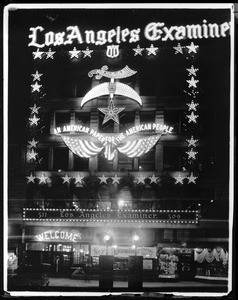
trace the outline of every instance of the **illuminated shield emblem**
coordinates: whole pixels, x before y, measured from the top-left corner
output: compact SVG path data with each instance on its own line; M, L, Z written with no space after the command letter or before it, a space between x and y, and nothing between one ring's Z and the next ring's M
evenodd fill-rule
M107 50L106 53L107 57L112 58L118 57L119 55L119 45L109 45L111 46L107 46Z

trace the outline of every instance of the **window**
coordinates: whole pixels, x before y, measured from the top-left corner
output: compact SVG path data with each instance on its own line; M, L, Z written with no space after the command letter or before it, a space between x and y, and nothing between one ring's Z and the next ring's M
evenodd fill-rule
M172 171L181 170L183 165L183 158L185 155L185 148L181 147L166 147L165 145L164 149L163 154L164 152L163 159L163 169L168 171Z
M78 156L74 154L74 165L73 169L76 171L88 171L89 165L89 159L87 158L83 158Z
M81 113L77 112L75 114L75 124L84 126L89 127L90 125L90 114L88 113L89 114L85 113Z
M183 111L175 110L167 110L169 111L164 111L164 123L169 126L174 128L172 132L175 133L184 132L184 128L183 124L185 121L185 116Z
M118 153L118 165L119 171L132 171L133 159L119 152Z
M113 161L110 161L106 159L103 152L101 152L98 156L98 171L102 171L109 172L113 170Z
M55 125L56 127L60 127L66 125L68 125L70 122L70 114L69 112L65 113L57 112L55 116Z
M154 123L155 121L155 111L141 111L140 114L140 123Z
M51 121L52 112L48 112L42 116L43 132L44 134L48 134L50 133L50 129Z
M49 149L47 148L38 148L37 151L38 155L38 159L37 162L38 162L36 166L36 170L39 171L48 170L49 153Z
M119 127L120 132L124 132L128 129L134 126L134 121L135 117L134 112L130 112L122 111L121 116Z
M139 171L150 171L154 170L155 166L155 149L154 146L151 150L140 157L139 158Z
M68 170L68 148L54 148L53 153L53 170Z

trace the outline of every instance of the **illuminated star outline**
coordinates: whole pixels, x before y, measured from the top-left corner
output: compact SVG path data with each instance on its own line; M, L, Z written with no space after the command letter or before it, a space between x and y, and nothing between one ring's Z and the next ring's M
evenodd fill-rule
M37 107L35 103L33 107L31 107L29 108L33 111L31 113L33 114L34 113L38 114L38 110L42 107Z
M38 155L38 153L36 153L32 148L32 151L28 153L29 159L37 160L36 159L36 155Z
M55 51L52 51L50 47L49 50L46 52L45 52L47 56L46 57L47 60L49 58L54 59L54 56L53 56L55 53Z
M134 56L139 55L143 56L142 55L142 50L143 52L144 48L142 48L138 45L137 44L137 48L133 48L134 51L134 53L135 51Z
M196 155L198 152L192 150L194 149L191 149L191 150L186 152L188 155L188 159L196 159Z
M44 173L42 173L42 175L39 177L37 178L40 180L39 184L44 183L46 184L46 179L47 181L48 177L44 175Z
M30 146L29 147L31 148L36 147L36 146L38 142L39 141L36 141L33 137L32 141L28 141L28 142Z
M65 183L69 183L69 182L71 178L71 177L68 176L68 174L64 175L66 176L61 177L63 180L63 185Z
M192 172L188 178L187 176L188 182L189 183L194 183L195 184L196 183L196 179L199 177L193 175L193 174Z
M139 180L137 182L137 184L141 183L145 184L144 180L147 178L141 175L140 175L135 179Z
M112 99L110 99L109 102L109 104L107 108L98 108L98 110L102 112L105 116L102 124L104 124L110 120L112 119L112 120L118 124L119 124L119 119L118 114L126 108L122 107L116 108L114 104Z
M180 45L182 44L178 43L177 46L173 47L176 51L175 50L175 54L181 53L182 55L183 53L183 48L185 47Z
M86 50L82 50L82 51L84 54L83 58L88 57L92 58L91 57L91 53L93 52L93 50L89 50L89 47L87 47Z
M36 177L32 175L32 174L31 172L30 176L26 176L26 177L28 180L27 184L28 183L32 182L33 184Z
M149 48L146 48L146 49L148 52L148 56L152 54L155 55L156 55L156 50L158 50L158 47L154 47L154 46L152 43Z
M76 47L74 47L73 50L69 51L69 52L71 56L70 59L71 57L71 59L75 57L75 58L79 58L79 54L81 51L76 49Z
M40 82L41 78L40 78L43 74L44 73L39 73L37 69L35 74L31 74L33 77L33 81L39 80Z
M200 69L196 68L194 68L193 64L192 66L191 64L191 68L189 68L185 69L189 72L188 76L197 76L196 72Z
M34 113L33 118L29 118L29 120L31 123L30 124L31 126L35 124L37 127L38 123L38 120L39 122L40 118L36 118L36 116Z
M82 177L79 173L75 178L74 176L75 182L73 183L77 184L78 183L82 183L82 181L84 177Z
M197 144L198 140L193 138L193 137L192 135L190 139L186 139L186 140L189 144L188 143L188 147L196 147L196 142Z
M195 110L193 111L197 111L196 107L200 104L196 103L192 100L191 103L186 103L187 106L188 104L188 111Z
M154 174L150 177L149 178L151 182L149 183L157 183L157 181L159 177L156 177Z
M192 76L190 80L185 80L187 81L189 85L188 88L193 87L197 88L195 87L197 87L196 83L197 84L198 81L199 83L199 80L195 80L193 76Z
M176 178L175 176L176 183L175 181L176 184L180 183L183 184L183 179L184 181L185 177L181 176L180 172L177 176Z
M119 184L119 179L120 181L121 177L118 177L117 174L113 177L110 178L114 181L112 183L114 184L115 183Z
M192 41L191 44L189 46L185 46L189 49L188 52L188 53L192 53L191 52L197 53L197 48L199 48L199 46L194 44Z
M42 59L42 56L44 52L39 50L39 49L38 47L37 51L33 52L34 58L34 59L38 58Z
M107 177L103 174L100 178L99 176L100 181L100 185L102 183L106 183L107 185L107 181L108 177Z
M189 120L188 121L189 123L193 122L196 123L196 119L200 116L194 114L192 111L190 115L187 115L187 117Z
M40 92L40 87L41 89L42 85L39 85L38 82L35 82L35 84L31 85L32 89L32 93L33 92L35 91Z

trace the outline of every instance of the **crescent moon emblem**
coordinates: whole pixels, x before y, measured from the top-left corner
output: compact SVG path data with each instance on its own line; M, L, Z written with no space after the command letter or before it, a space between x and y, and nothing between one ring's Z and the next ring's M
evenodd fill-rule
M113 93L117 95L121 95L127 97L128 97L134 100L142 106L142 101L138 93L129 86L123 83L117 82L115 82L115 90ZM109 82L105 83L103 83L96 86L89 91L83 98L81 103L81 107L86 103L91 100L92 100L97 97L99 97L103 95L108 95L110 94L109 89Z

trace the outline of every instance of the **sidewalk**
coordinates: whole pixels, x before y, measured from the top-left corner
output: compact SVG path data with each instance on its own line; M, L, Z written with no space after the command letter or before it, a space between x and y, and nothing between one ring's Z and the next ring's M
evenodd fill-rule
M197 281L178 281L176 282L162 281L159 282L143 282L143 286L142 291L154 291L152 290L158 291L169 292L173 291L184 292L190 292L188 291L195 292L227 292L227 283L217 283ZM79 290L92 291L99 290L99 280L84 280L65 278L50 278L50 283L49 287L53 292L54 288L59 291L59 288L69 291L69 288L72 288L72 290ZM128 281L113 281L113 287L112 291L128 291Z

